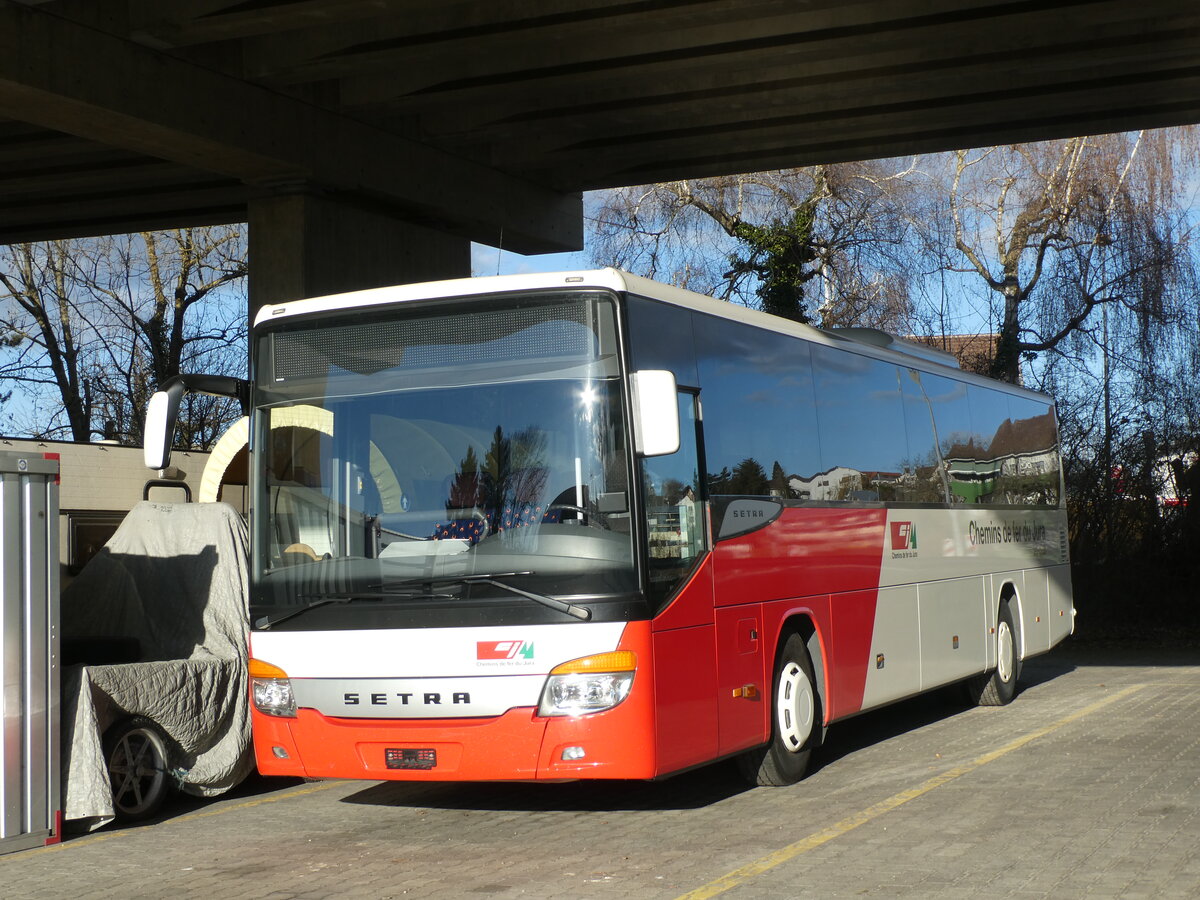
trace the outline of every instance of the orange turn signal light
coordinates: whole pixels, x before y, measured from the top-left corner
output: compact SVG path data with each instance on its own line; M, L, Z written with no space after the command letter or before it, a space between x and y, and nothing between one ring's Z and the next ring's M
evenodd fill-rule
M628 671L635 671L637 663L637 657L633 651L619 650L589 656L566 662L555 667L551 670L550 675L557 675L597 673Z
M288 678L287 673L279 667L254 658L249 660L249 674L252 677L263 678Z

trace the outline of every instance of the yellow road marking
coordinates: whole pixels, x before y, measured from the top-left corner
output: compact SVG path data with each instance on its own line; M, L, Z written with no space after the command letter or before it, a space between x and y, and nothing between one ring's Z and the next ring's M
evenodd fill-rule
M209 809L184 815L158 823L158 827L215 816L308 795L345 783L341 780L330 780L282 793L264 796L232 805ZM18 853L0 856L0 862L28 857L36 854L61 852L131 835L135 830L101 833L81 838L65 840L61 843L27 850Z
M0 856L0 864L25 858L39 854L59 852L68 847L68 843L64 842L25 850L19 852ZM121 836L116 833L103 833L69 841L69 847L85 846L103 842Z
M971 772L1005 755L1128 696L1147 686L1139 684L1130 686L1078 710L1051 724L1024 735L963 765L956 767L929 779L916 787L898 793L802 839L730 872L703 886L680 896L677 900L700 900L717 896L746 882L754 877L772 869L857 828L945 784Z

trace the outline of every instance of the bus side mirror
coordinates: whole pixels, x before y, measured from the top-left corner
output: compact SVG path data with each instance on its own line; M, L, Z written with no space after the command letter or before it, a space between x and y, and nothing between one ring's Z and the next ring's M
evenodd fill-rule
M672 454L678 451L680 444L680 429L676 381L672 372L663 370L644 370L631 374L630 380L633 410L635 448L640 455L648 457Z
M149 401L143 430L144 460L147 468L157 470L165 468L169 464L171 447L180 403L184 392L182 385L173 385L170 389L157 391Z
M171 447L181 401L187 390L236 399L240 404L243 416L249 411L250 383L246 380L229 376L194 374L181 374L166 379L149 401L143 432L144 462L149 469L163 469L169 464Z

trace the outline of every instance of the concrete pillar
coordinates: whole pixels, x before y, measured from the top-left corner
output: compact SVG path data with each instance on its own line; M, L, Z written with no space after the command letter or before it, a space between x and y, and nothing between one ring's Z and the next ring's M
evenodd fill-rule
M250 201L248 212L249 303L251 318L260 306L289 300L402 283L470 276L470 241L401 221L373 209L333 199L304 189Z

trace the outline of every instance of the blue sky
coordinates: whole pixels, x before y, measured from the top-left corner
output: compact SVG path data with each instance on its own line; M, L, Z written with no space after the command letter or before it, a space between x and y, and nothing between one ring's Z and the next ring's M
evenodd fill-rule
M471 267L472 275L479 276L502 274L522 274L586 269L591 267L585 251L524 256L507 250L501 251L488 245L473 243L471 249Z

